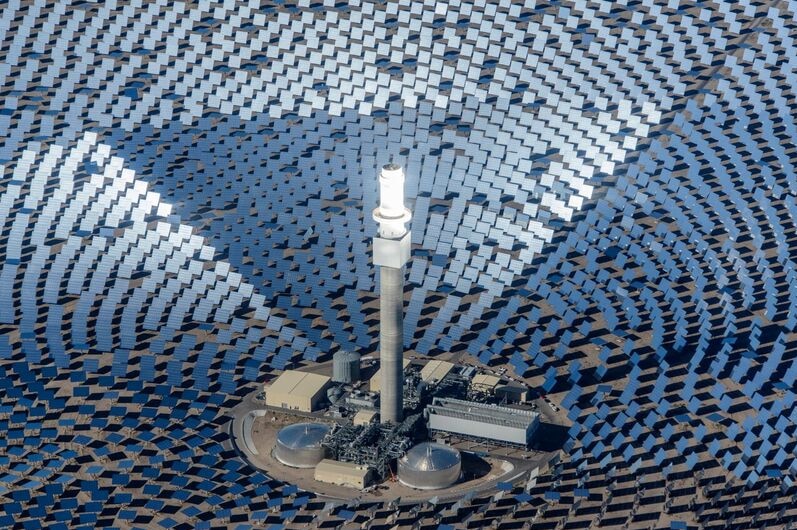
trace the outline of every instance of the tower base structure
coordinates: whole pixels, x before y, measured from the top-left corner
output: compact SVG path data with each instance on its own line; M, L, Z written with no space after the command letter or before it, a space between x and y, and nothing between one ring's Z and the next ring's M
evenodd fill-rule
M403 302L404 266L398 268L384 266L380 268L380 282L381 286L380 301L380 361L381 373L380 418L383 423L390 422L399 423L403 418Z

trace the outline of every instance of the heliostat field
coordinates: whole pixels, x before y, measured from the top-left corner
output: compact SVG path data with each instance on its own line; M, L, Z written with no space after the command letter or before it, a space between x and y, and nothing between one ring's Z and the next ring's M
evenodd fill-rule
M797 3L788 1L452 2L68 1L8 0L0 14L0 425L0 528L543 528L791 528L796 522L797 327L797 100ZM407 355L477 365L528 385L563 433L553 460L520 476L454 497L327 497L251 465L236 443L231 412L287 369L316 370L341 350L371 357L379 352L381 282L372 258L380 168L390 163L403 167L412 247L404 280L403 350Z

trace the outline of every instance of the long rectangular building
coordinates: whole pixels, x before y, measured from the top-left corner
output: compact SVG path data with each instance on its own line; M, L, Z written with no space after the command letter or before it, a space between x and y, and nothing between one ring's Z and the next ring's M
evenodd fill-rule
M539 414L532 411L462 400L436 397L426 410L428 415L428 427L430 431L445 432L503 443L526 446L539 425Z

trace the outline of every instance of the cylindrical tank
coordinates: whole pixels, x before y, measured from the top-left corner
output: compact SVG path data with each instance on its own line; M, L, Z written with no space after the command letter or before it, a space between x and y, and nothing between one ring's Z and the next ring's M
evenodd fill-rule
M360 380L360 354L352 352L340 351L333 356L333 374L332 381L342 383L352 383Z
M313 468L319 462L326 457L326 448L320 444L330 430L330 426L319 423L298 423L284 427L278 432L273 454L278 461L288 466L299 468Z
M441 489L452 485L459 479L461 472L461 456L459 451L453 447L431 442L424 442L415 446L405 453L398 461L398 478L401 483L407 486L418 489Z

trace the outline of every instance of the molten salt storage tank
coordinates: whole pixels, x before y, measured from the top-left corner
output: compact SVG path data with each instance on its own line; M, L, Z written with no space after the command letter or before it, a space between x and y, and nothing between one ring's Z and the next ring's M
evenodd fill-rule
M418 489L441 489L452 485L459 479L461 472L461 456L459 451L452 447L437 443L429 442L424 442L413 447L398 460L398 478L401 483L407 486Z
M360 364L361 358L360 354L346 351L339 351L333 355L333 374L332 381L342 383L352 383L360 380Z
M299 423L285 426L278 432L273 454L278 461L288 466L299 468L312 468L326 457L326 448L322 446L321 442L330 430L330 426L320 423Z

